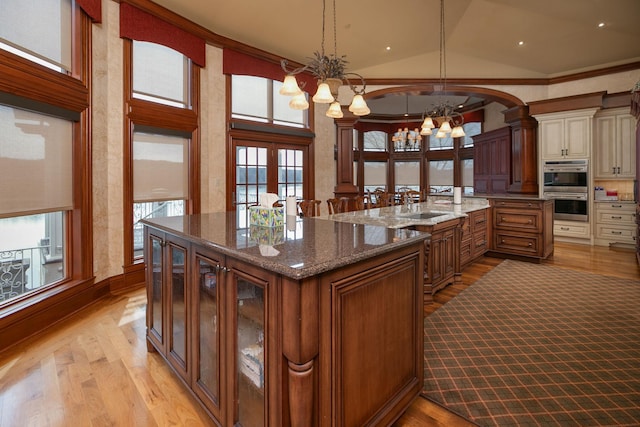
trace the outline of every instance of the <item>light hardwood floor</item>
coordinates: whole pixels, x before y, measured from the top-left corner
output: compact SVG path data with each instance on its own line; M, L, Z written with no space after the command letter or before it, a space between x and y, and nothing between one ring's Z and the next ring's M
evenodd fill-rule
M157 353L148 353L145 341L145 291L139 290L104 298L76 315L59 323L40 335L4 351L0 343L0 427L26 426L203 426L212 425L203 411ZM579 245L556 243L555 255L546 262L565 267L625 278L640 279L640 272L633 253ZM471 426L467 422L448 411L419 397L394 426ZM436 294L435 303L425 309L425 314L429 314L501 262L498 258L483 257L463 272L463 284L445 288Z

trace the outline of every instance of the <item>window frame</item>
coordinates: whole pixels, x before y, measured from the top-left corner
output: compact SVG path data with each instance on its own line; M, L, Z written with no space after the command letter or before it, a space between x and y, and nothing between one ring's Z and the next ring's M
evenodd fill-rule
M123 110L125 111L123 147L123 196L124 202L123 217L124 267L125 274L138 274L143 281L144 265L144 258L135 256L134 239L133 157L133 136L135 131L140 129L173 135L179 133L190 139L188 150L188 196L184 204L185 214L199 213L201 208L200 185L200 139L199 135L200 87L200 66L191 61L189 76L189 84L190 88L186 108L176 107L134 97L133 86L133 43L131 39L123 38L124 74L123 84L124 98Z
M11 314L22 316L46 316L44 309L59 303L70 296L67 292L74 292L78 295L93 284L93 253L92 214L92 159L90 147L91 128L90 124L91 110L90 98L91 84L91 35L92 21L82 10L77 3L72 9L71 26L72 60L71 70L65 73L53 70L9 51L0 49L0 100L5 104L72 120L73 207L63 215L65 239L64 257L65 261L65 275L63 279L10 301L0 308L0 330L4 333L5 320L11 321Z

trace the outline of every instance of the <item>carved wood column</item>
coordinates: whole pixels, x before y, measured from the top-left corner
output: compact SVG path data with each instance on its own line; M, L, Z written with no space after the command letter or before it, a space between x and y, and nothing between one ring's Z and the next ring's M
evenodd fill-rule
M512 135L511 168L511 183L507 192L513 193L538 194L537 139L537 121L529 115L529 111L528 106L517 106L507 110L503 113L505 117L505 121L511 128Z
M319 307L317 278L300 281L283 280L282 289L282 338L283 354L287 362L287 370L288 404L290 423L291 427L307 427L317 425L314 412L314 407L318 397L314 379L317 375L317 367L315 362L319 351Z
M334 189L335 198L344 197L355 197L358 193L358 189L353 180L353 163L354 159L353 152L353 128L358 118L354 116L348 117L345 113L345 117L341 119L335 119L336 128L336 185Z

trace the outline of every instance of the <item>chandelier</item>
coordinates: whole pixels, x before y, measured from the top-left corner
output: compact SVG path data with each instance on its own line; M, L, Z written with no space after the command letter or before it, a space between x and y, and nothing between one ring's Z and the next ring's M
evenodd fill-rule
M334 53L329 56L325 54L325 32L326 0L323 0L322 36L321 51L316 51L307 64L299 68L289 69L287 60L281 60L281 66L286 75L279 94L292 97L289 103L291 109L304 110L309 108L308 102L295 77L299 73L306 71L314 75L318 81L318 90L312 98L313 102L320 104L330 104L329 108L326 113L327 117L342 118L343 114L338 98L338 88L344 84L348 85L354 94L348 110L358 116L368 115L370 111L363 97L365 93L366 83L363 77L356 73L345 71L347 63L345 56L337 56L336 17L335 0L333 2ZM347 77L352 76L358 79L362 89L358 89Z
M442 96L440 96L440 103L430 110L425 111L420 133L422 135L431 135L434 128L438 127L436 138L443 138L449 135L454 138L466 136L463 129L464 120L463 116L458 112L447 102L442 100ZM446 60L445 37L444 0L440 0L441 7L440 20L440 85L439 89L441 94L446 93Z
M420 151L420 148L422 137L417 127L412 130L408 129L409 113L409 97L407 94L406 99L406 111L404 116L407 121L407 125L404 129L400 126L391 139L393 143L395 151Z

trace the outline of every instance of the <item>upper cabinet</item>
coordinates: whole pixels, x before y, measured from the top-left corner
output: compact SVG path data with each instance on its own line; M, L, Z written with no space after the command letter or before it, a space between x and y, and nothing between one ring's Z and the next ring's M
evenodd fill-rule
M586 109L588 110L567 111L556 113L535 115L539 123L539 137L540 155L542 160L567 159L588 159L590 156L590 148L592 139L593 119L595 113L598 109Z
M636 148L635 139L636 119L630 114L628 108L622 108L602 111L595 116L594 145L594 173L596 179L636 179Z

